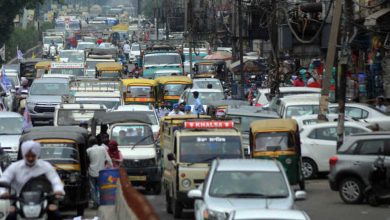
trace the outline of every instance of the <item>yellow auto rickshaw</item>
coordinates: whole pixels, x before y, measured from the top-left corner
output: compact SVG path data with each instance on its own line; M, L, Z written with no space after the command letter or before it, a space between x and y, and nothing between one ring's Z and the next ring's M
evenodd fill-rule
M194 71L193 78L217 78L221 80L222 81L226 81L228 77L227 67L226 66L226 62L223 60L203 60L196 62L194 66Z
M96 73L95 78L106 79L121 79L122 77L123 72L123 68L122 64L115 62L103 62L101 63L97 63L95 69L96 67Z
M147 79L123 79L122 81L123 91L122 89L124 102L126 104L150 104L155 105L156 99L156 87L157 85L155 80Z
M49 72L51 65L51 61L42 61L40 62L39 62L35 64L36 78L41 78L41 77Z
M188 88L192 87L192 79L189 78L185 76L164 76L154 79L157 83L157 106L160 107L166 107L169 109L171 109L174 103L177 103L179 99L181 94Z
M301 149L299 130L297 122L292 119L269 119L267 120L258 120L251 123L250 128L249 140L251 156L252 158L267 159L274 159L280 161L284 167L290 183L292 185L298 184L303 191L305 187L302 169Z

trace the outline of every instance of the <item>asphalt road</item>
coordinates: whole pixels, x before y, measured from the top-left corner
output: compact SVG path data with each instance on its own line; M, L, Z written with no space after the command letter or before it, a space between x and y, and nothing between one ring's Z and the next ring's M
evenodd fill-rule
M315 180L307 181L307 200L297 202L297 208L306 211L312 220L390 220L390 205L386 205L379 207L372 207L367 204L355 205L347 205L342 202L337 192L333 192L329 188L327 180L323 179L319 180ZM160 196L145 195L154 207L161 220L167 220L174 219L171 215L166 213L165 208L165 199L163 192ZM186 210L183 215L183 219L194 219L193 210Z

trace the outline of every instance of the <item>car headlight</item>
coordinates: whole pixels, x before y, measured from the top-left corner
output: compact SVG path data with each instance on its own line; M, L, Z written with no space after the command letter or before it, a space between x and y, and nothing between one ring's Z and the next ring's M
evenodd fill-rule
M185 188L189 188L191 185L191 180L187 179L183 179L185 180L182 180L182 186Z
M227 220L229 216L228 215L227 213L217 211L208 209L207 209L203 212L203 216L205 220Z

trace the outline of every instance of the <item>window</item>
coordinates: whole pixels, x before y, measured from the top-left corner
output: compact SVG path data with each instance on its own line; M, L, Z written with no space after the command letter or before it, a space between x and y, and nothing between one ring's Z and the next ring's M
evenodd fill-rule
M280 148L277 150L286 150L290 147L294 147L292 142L291 144L291 139L292 139L288 132L275 132L271 133L257 133L256 136L256 146L255 151L268 151L272 149L270 148Z
M360 142L360 146L357 148L356 149L355 153L361 155L378 155L384 148L384 140L366 140Z
M344 132L345 136L347 136L353 134L362 133L366 133L367 131L360 128L352 127L345 127L345 134Z
M355 119L363 119L368 117L368 112L362 109L354 107L346 107L345 113L346 115Z
M337 131L336 127L326 127L324 128L318 128L314 130L310 133L309 138L314 139L324 140L335 141L337 140Z
M285 114L285 118L290 118L294 116L300 116L305 115L318 114L319 110L319 106L317 104L316 106L310 105L299 105L295 106L288 106Z

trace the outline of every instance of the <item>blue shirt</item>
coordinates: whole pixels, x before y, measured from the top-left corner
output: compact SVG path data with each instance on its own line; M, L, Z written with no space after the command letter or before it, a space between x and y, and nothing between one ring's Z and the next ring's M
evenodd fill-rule
M204 112L205 112L202 104L200 98L196 98L198 99L195 99L195 103L193 113L196 114L204 114Z

